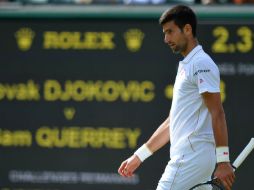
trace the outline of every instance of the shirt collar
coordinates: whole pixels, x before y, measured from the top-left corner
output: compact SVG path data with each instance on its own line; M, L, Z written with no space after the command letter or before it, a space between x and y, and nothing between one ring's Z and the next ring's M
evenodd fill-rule
M180 62L185 63L187 64L195 54L201 50L202 50L202 46L201 45L197 45L193 50L192 48L192 51L188 53L188 55Z

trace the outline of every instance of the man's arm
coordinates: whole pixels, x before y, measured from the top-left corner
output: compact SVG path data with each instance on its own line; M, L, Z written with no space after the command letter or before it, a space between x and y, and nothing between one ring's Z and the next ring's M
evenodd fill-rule
M169 142L170 138L169 133L169 116L157 129L146 143L146 144L150 151L154 153L155 152Z
M169 133L169 116L157 129L145 144L148 149L153 153L162 147L167 143L168 143L170 138ZM139 157L135 154L134 154L127 159L128 160L123 161L121 165L118 170L118 173L123 176L126 177L131 177L135 171L140 165L142 162Z
M228 135L226 122L225 115L222 105L220 95L220 93L210 93L206 92L202 94L202 95L204 102L208 108L212 118L212 123L215 141L216 143L216 147L228 147ZM217 165L216 172L215 170L214 176L219 179L227 190L230 190L234 181L235 177L233 170L229 162L218 162Z

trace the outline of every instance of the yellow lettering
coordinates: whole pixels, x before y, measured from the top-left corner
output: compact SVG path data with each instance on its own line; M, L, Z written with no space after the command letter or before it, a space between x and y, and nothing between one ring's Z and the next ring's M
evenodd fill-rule
M171 100L172 100L173 96L173 86L174 85L170 84L168 85L167 85L164 91L164 93L166 97L167 98Z
M78 101L94 101L92 100L101 101L111 102L121 100L125 102L132 101L136 102L139 101L145 102L149 102L153 100L155 96L154 89L155 89L154 84L150 81L144 81L140 82L136 81L130 81L126 83L122 81L87 81L87 82L80 80L74 81L66 80L62 86L59 81L53 80L47 80L44 84L44 97L46 101L58 101L56 100L67 101L71 100Z
M73 88L72 81L67 80L65 83L65 91L63 91L59 83L59 97L62 101L66 101L70 100L73 92Z
M54 80L47 80L44 85L44 96L45 100L50 101L54 101L58 99L59 99L59 98L61 94L61 86L58 81Z
M93 148L100 148L101 146L100 139L96 140L95 141L94 134L94 129L90 127L87 127L81 130L81 143L80 141L81 147L86 147L91 146Z
M6 99L9 101L15 100L24 101L36 101L40 99L39 89L39 85L34 83L34 81L30 80L29 79L27 83L9 84L1 84L0 82L0 100Z
M60 148L65 147L67 143L66 138L63 138L68 135L68 130L66 135L65 131L66 132L64 129L61 131L57 128L56 127L51 129L50 130L50 134L49 138L50 136L50 141L52 141L52 147L55 147L53 146Z
M131 100L131 97L134 102L138 101L139 97L139 83L136 81L129 81L127 85L127 88L123 81L120 81L119 84L119 91L121 91L121 99L125 102L127 102Z
M141 91L140 89L141 95L141 99L145 102L149 102L154 99L154 95L155 96L153 91L154 89L155 88L153 83L149 81L145 81L141 83Z
M114 49L115 45L113 41L114 33L112 32L101 32L100 34L101 40L101 44L100 49Z
M0 131L1 133L1 144L4 146L11 146L12 144L12 135L11 131L7 130L3 131Z
M226 89L225 82L221 80L220 83L220 90L221 100L223 103L226 99L226 92L225 87Z
M105 148L112 149L136 148L137 144L137 140L141 133L140 129L135 129L133 130L129 128L111 128L101 127L97 128L89 127L79 127L73 126L69 127L65 127L61 129L56 127L50 128L52 127L45 126L38 129L35 135L35 139L38 145L45 148L54 148L52 147L61 148L93 148L97 149L105 147Z
M80 136L79 131L80 133L80 128L76 127L72 127L69 131L69 141L68 146L71 148L79 148L80 146Z
M127 129L126 133L127 141L128 139L128 144L130 148L136 148L137 146L137 142L138 138L141 134L141 130L138 128L137 128L133 130L131 129Z
M83 35L85 36L84 47L86 47L86 49L98 49L97 41L98 39L98 34L95 32L87 32Z
M105 98L105 100L110 101L108 102L116 101L116 98L117 100L119 93L118 95L117 87L116 83L113 81L108 81L103 85L102 92L102 93Z
M62 49L67 50L65 49L70 49L72 46L72 42L76 40L73 39L73 34L70 32L61 32L58 37L58 47L60 47ZM75 34L74 35L75 37Z
M87 96L86 93L87 89L86 91L86 85L84 81L78 80L79 81L75 81L73 84L73 88L72 92L73 94L73 99L77 101L83 101L86 97Z
M43 48L46 49L58 49L58 33L56 32L50 31L46 31L48 32L44 32L44 39Z
M115 129L111 131L112 132L107 135L110 135L110 141L106 141L105 144L111 148L118 149L123 149L127 146L125 140L126 140L125 135L125 129L123 128L115 128Z
M0 146L10 146L19 147L17 146L24 147L28 147L32 145L32 136L31 132L30 132L26 130L19 130L15 131L5 130L0 129Z
M50 31L45 31L43 37L44 37L43 48L46 49L61 49L65 50L72 49L88 49L92 50L97 49L114 49L115 45L113 41L114 36L114 32L87 32L83 33L79 32L72 32L64 31L60 32Z
M51 129L47 127L42 127L37 130L35 135L35 139L38 145L42 147L51 148L53 147L52 138L52 129Z
M103 94L101 93L101 89L103 85L103 82L101 81L92 82L94 81L88 81L87 85L87 89L89 89L88 91L88 95L87 99L88 101L92 101L94 98L98 101L103 101Z

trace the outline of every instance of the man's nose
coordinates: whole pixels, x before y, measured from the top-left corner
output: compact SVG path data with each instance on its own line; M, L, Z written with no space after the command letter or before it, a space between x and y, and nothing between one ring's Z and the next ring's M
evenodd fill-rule
M165 43L169 43L169 37L166 35L165 34L164 41Z

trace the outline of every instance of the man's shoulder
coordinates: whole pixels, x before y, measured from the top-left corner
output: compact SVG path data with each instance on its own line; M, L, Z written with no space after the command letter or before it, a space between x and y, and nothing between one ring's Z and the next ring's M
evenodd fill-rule
M211 59L210 55L208 55L202 48L202 52L201 50L197 55L196 53L195 60L200 61L209 61L214 62L212 58Z
M202 51L200 53L196 54L195 59L193 61L193 65L196 66L205 66L209 67L211 66L215 67L213 66L217 67L217 66L213 60L206 52Z

